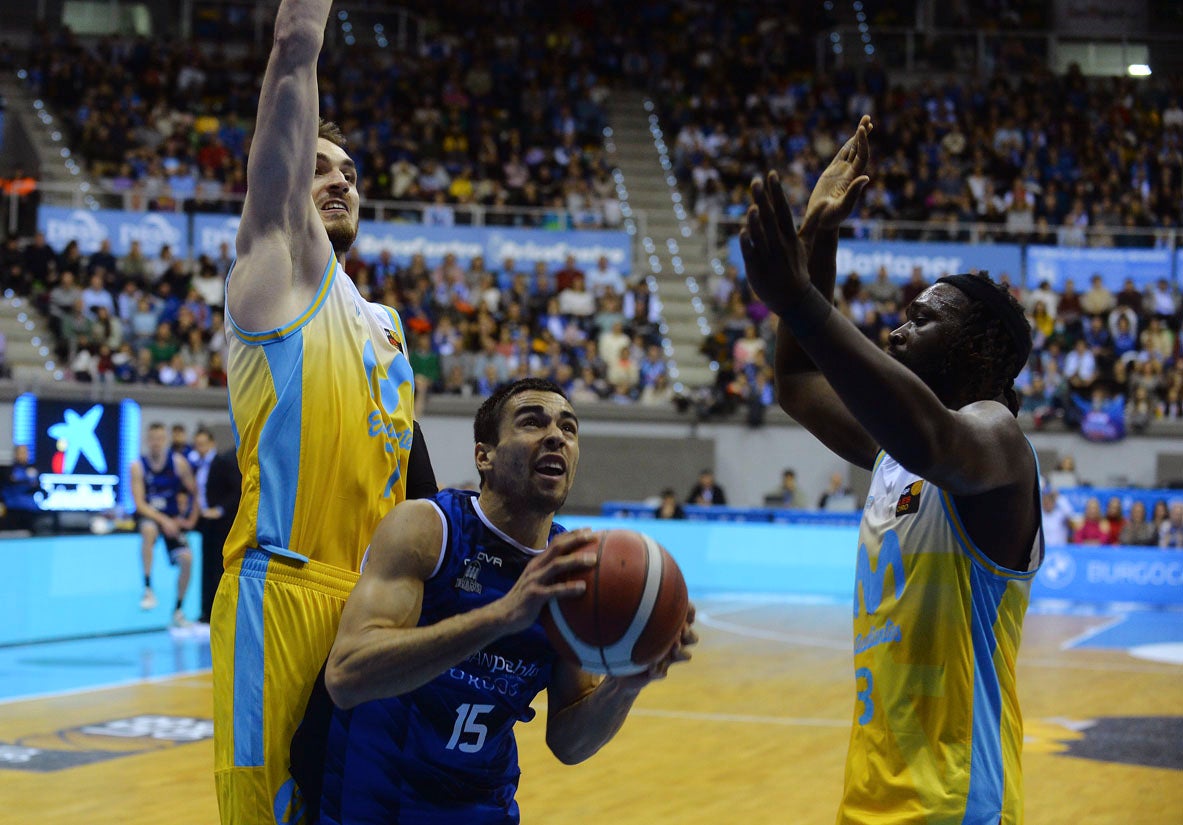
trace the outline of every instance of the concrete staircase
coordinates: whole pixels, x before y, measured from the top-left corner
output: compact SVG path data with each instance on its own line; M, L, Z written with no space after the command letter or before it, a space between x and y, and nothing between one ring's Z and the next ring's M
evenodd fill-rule
M6 339L6 355L5 362L10 370L12 379L18 384L29 385L45 384L53 381L52 369L47 370L46 363L54 361L51 347L52 337L46 322L32 307L28 300L15 297L1 297L0 302L0 331Z
M707 281L711 266L704 239L693 216L692 203L681 201L682 212L677 211L681 194L675 185L671 187L672 173L663 168L651 117L644 92L617 90L607 103L612 135L609 144L609 158L622 173L628 206L645 214L644 230L636 234L634 274L654 275L664 312L665 330L677 371L675 379L687 389L713 384L715 374L699 349L710 328ZM674 134L661 137L672 149Z

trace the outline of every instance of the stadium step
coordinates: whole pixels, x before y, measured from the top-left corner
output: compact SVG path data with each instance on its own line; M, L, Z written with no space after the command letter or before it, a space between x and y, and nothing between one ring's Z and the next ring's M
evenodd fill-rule
M657 274L658 294L663 306L664 334L672 348L677 371L676 381L688 389L714 383L714 374L699 351L704 337L700 322L700 308L707 312L705 289L710 269L705 243L691 214L692 205L683 200L684 218L679 218L675 212L674 190L668 182L669 172L664 169L649 126L649 114L644 107L645 95L639 92L615 92L609 102L609 119L613 130L611 160L623 174L630 206L646 213L645 232L654 245L654 253L647 252L642 244L635 245L635 272L651 273L650 254L655 256L662 270ZM670 243L672 239L683 271L676 272ZM697 280L699 291L696 297L687 284L688 275ZM668 147L671 137L662 135ZM689 237L683 234L684 227L689 227Z
M27 301L17 298L0 299L0 331L6 339L6 352L5 361L12 372L13 378L19 381L44 381L47 377L46 363L52 359L52 336L44 319L31 308ZM42 354L41 349L46 348L46 354Z

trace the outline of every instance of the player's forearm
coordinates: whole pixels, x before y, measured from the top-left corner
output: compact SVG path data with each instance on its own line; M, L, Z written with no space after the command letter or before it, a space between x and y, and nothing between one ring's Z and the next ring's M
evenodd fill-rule
M299 61L316 60L321 47L333 0L283 0L278 9L274 32L274 43L271 60L294 60Z
M836 278L836 256L838 237L837 229L816 231L802 231L800 238L809 251L808 264L811 281L821 294L829 299L834 293ZM781 383L790 383L795 373L816 371L817 367L793 336L787 325L780 323L777 330L774 372L779 394Z
M428 626L407 628L375 627L359 632L354 638L338 639L330 655L326 671L326 687L335 704L346 709L364 702L406 694L426 684L505 634L505 625L495 603L450 617Z
M618 680L608 677L599 684L596 689L576 702L561 710L548 720L546 739L549 748L559 761L569 765L577 764L591 757L613 738L623 725L639 692L637 688L626 687Z

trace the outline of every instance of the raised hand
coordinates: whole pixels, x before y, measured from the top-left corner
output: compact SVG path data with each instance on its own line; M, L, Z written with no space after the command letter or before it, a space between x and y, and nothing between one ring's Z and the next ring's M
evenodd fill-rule
M869 134L873 128L870 115L863 115L854 135L847 140L821 175L810 196L801 228L802 234L809 234L815 231L837 229L851 213L860 194L870 178L864 173L869 159Z
M776 172L769 172L764 181L757 180L752 183L751 190L754 205L749 208L745 227L740 234L740 245L745 263L747 279L752 289L771 311L780 316L810 288L806 249L797 234L788 201Z

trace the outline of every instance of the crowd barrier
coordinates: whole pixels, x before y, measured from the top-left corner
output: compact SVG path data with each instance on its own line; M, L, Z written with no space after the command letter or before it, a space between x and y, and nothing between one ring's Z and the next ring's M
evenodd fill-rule
M139 537L135 534L112 535L6 539L0 543L0 561L6 573L0 580L0 645L161 629L167 625L174 597L176 573L158 542L152 581L160 604L153 611L141 611L138 605L142 590ZM678 562L692 594L766 594L849 602L854 586L858 531L855 525L836 523L841 514L811 514L834 518L831 523L793 523L640 519L630 516L566 516L560 520L567 528L641 529L667 548ZM1183 553L1141 547L1047 547L1044 564L1032 585L1032 599L1089 605L1120 604L1127 608L1183 608ZM199 571L201 567L200 536L191 533L194 577L182 606L187 616L195 619L200 611Z
M168 625L173 611L177 569L170 564L161 541L157 542L151 582L159 605L149 612L138 608L143 589L140 536L131 532L102 536L82 535L24 538L4 538L0 543L0 565L5 573L0 579L0 646L76 637L106 635L161 629ZM181 606L186 616L193 620L200 614L201 537L197 532L187 534L193 557L191 584Z
M849 599L853 590L858 539L857 517L853 514L776 510L736 509L730 518L726 508L696 508L713 511L711 518L690 519L680 520L654 520L652 507L631 502L607 502L600 517L570 517L562 520L567 527L586 525L595 529L640 529L662 544L675 556L692 590L837 597ZM1141 547L1095 547L1070 545L1045 548L1045 560L1032 585L1031 598L1093 605L1118 603L1152 608L1183 607L1183 552ZM752 518L762 512L767 518Z

